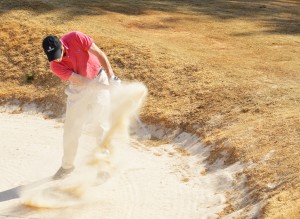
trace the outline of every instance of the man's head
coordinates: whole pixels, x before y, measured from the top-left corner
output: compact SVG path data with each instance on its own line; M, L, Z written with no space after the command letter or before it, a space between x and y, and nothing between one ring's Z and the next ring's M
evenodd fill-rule
M62 43L60 41L58 37L54 36L47 36L43 41L42 45L45 53L47 55L49 62L56 60L61 60L63 51Z

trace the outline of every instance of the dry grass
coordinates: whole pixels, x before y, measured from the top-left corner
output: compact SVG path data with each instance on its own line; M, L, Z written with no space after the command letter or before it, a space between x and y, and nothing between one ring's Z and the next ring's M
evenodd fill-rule
M63 91L65 84L61 83L48 69L48 64L41 48L41 39L49 33L59 35L72 30L80 30L90 35L109 57L116 72L123 80L135 80L142 81L147 85L150 94L141 116L145 122L161 124L199 134L207 144L212 144L215 153L207 160L212 163L225 149L230 155L227 164L240 160L259 164L246 170L251 197L242 207L249 207L253 203L265 199L262 214L262 218L296 218L300 208L299 148L300 144L300 74L300 40L299 1L198 1L194 0L186 1L167 0L161 1L134 1L130 0L114 1L93 0L88 2L79 0L60 1L24 0L7 1L0 1L1 30L0 35L0 68L1 76L0 87L1 105L16 98L24 102L36 102L44 106L51 103L50 108L59 115L64 112L65 97Z

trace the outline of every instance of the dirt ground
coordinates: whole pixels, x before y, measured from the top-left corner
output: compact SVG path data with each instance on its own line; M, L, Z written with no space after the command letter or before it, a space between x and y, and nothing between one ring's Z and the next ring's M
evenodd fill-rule
M34 102L48 110L53 110L55 117L65 112L65 96L63 91L66 85L49 71L49 65L42 50L41 41L48 33L60 36L70 31L78 30L90 35L108 56L116 74L123 80L144 82L149 90L149 96L141 114L143 121L149 124L159 124L171 128L178 128L199 135L207 145L214 148L214 152L208 161L212 163L219 157L226 156L227 165L240 160L246 164L245 173L249 190L242 203L235 202L234 197L226 211L249 209L254 203L261 203L261 218L296 218L300 213L300 113L300 5L299 1L286 0L278 1L208 1L190 0L186 1L166 0L161 1L103 0L84 1L80 0L61 1L57 0L1 0L0 5L0 75L0 104L3 105L14 100L19 100L21 104Z

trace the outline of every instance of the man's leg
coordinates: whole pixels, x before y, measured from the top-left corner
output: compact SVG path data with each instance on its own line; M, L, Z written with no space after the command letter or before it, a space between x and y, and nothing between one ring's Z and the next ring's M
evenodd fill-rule
M63 141L64 151L62 166L63 168L68 169L73 167L75 158L77 152L78 144L82 129L82 127L86 117L87 104L88 100L84 92L79 90L79 93L67 93L68 95L66 114L64 129Z
M98 90L95 94L93 101L94 103L93 112L96 123L97 130L96 133L96 141L98 146L101 145L103 138L108 131L110 127L110 98L110 91L106 89L101 89L103 90ZM106 74L104 70L103 69L101 73L99 76L99 82L108 85L108 79Z
M94 105L93 109L95 110L93 114L96 122L96 141L97 145L94 156L92 163L97 164L97 183L102 183L110 177L110 156L112 152L113 154L113 149L111 145L103 145L103 140L105 136L108 132L111 126L110 122L111 114L111 104L110 91L106 89L102 89L97 91L94 97L93 101ZM104 70L99 77L99 82L108 85L108 79Z
M78 145L79 139L81 134L83 123L85 119L86 113L86 103L87 99L85 98L85 94L81 89L74 86L70 86L70 87L66 89L66 94L68 95L67 102L66 116L64 125L63 144L63 152L62 165L53 178L56 179L62 178L66 175L72 172L74 168L74 161L76 156Z

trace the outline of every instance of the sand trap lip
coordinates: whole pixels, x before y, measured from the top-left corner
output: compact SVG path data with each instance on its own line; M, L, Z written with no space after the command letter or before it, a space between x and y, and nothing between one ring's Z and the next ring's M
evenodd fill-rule
M112 178L102 185L91 187L88 192L94 194L94 202L82 203L73 208L72 205L62 208L38 210L25 207L20 204L19 190L25 186L35 187L34 183L40 182L53 174L59 166L61 156L62 124L52 120L45 120L40 116L36 115L0 113L1 151L2 157L0 164L2 179L0 183L0 217L11 218L101 218L126 218L130 219L137 218L176 218L180 219L187 218L217 218L219 213L226 206L225 191L230 189L236 172L241 171L241 167L237 164L224 169L217 169L208 175L200 175L205 167L203 161L208 153L197 139L187 133L178 134L174 139L177 145L184 147L192 152L189 156L184 156L178 152L173 144L167 144L156 147L148 147L135 140L130 147L120 149L123 160L120 169L114 174ZM92 140L87 136L82 136L78 154L84 154L87 149L84 145ZM166 134L159 130L152 127L148 129L158 136Z

